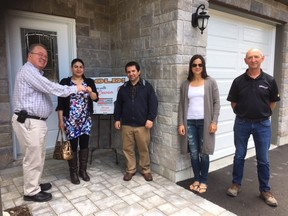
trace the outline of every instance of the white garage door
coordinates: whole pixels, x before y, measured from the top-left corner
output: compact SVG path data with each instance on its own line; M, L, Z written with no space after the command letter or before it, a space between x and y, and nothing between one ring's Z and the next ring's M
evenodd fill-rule
M262 69L273 76L273 70L275 39L275 26L248 19L214 10L209 10L210 17L208 25L207 63L207 70L209 75L216 79L219 88L221 107L217 134L216 139L216 147L214 155L210 159L215 160L234 153L233 130L233 125L235 116L231 108L230 103L226 99L231 85L234 78L245 72L247 66L244 62L244 58L247 50L251 48L258 48L262 50L265 56L265 60L262 65ZM250 148L254 146L252 138L250 136L249 147Z

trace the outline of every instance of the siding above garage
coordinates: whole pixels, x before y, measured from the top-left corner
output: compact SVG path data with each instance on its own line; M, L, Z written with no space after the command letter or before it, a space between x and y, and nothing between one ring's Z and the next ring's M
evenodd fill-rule
M288 0L274 0L278 2L279 2L288 6Z
M252 15L256 18L269 20L278 21L284 24L288 22L288 6L287 2L288 0L261 0L249 1L229 0L209 0L210 7L209 5L209 7L214 9L217 7L221 7L223 11L225 11L234 10L233 14L240 14L240 12L243 16L248 17Z

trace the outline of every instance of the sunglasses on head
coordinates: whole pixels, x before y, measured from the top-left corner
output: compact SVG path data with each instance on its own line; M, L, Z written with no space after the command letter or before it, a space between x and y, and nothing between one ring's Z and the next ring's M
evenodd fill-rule
M192 67L197 67L195 66L202 67L203 67L203 64L192 64Z

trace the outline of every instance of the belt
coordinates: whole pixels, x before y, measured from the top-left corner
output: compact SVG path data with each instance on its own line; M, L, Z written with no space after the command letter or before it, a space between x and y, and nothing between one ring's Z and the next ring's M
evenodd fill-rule
M257 119L253 119L243 118L237 116L237 118L238 118L244 121L252 123L259 123L265 121L269 119L269 117L261 118Z
M27 115L26 118L28 118L40 120L46 121L48 119L46 118L35 116ZM19 115L21 113L15 112L16 115Z

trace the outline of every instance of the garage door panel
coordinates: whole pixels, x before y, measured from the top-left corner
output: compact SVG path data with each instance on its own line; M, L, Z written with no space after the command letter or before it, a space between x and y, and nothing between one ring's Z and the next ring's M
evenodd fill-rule
M227 93L229 92L231 84L232 84L231 80L216 80L219 91L220 96L224 95L225 96L227 97ZM213 77L216 77L214 76L210 75Z
M244 26L243 31L243 42L250 42L255 43L261 45L266 45L269 40L269 35L268 35L266 30L259 28L255 28L247 26Z
M233 128L234 122L234 121L229 120L225 121L223 120L219 122L218 125L217 133L217 137L224 134L228 134L231 133L231 128Z
M233 134L227 134L223 136L217 136L216 138L216 142L214 155L211 155L210 159L211 161L224 157L228 155L234 154L235 149L234 144L233 138ZM217 152L216 150L217 148Z
M233 122L235 118L235 114L234 114L230 105L231 104L227 104L225 107L224 105L222 106L221 107L220 115L218 119L219 123L221 122L221 123L225 122L225 125L227 121L229 121ZM231 127L230 130L232 129Z
M226 97L227 99L227 95L222 95L224 96L220 96L220 103L221 107L221 112L225 113L222 109L224 109L224 107L228 106L230 110L231 108L232 110L231 106L231 103L228 101L227 101Z
M222 48L222 50L232 51L233 50L237 51L237 47L235 47L235 42L236 44L237 40L236 38L224 38L221 36L211 36L211 38L213 38L209 43L208 41L209 45L209 48L210 46L212 50L214 48L212 47L218 48L220 42L223 43Z
M221 96L220 97L220 108L221 106L220 111L221 112L224 114L226 112L224 111L225 107L226 107L230 106L230 102L229 105L226 99L227 96L225 95ZM224 118L223 119L222 115L219 115L218 121L222 121Z
M229 133L222 134L218 134L217 138L215 139L221 143L222 144L218 146L219 151L220 150L228 147L234 144L234 138L233 133L229 132Z
M227 20L220 18L216 17L212 17L215 19L210 19L209 22L209 31L211 31L211 34L209 35L219 37L225 39L229 38L232 39L236 40L238 37L238 25L235 23L228 22Z
M238 55L236 52L230 51L231 52L220 50L209 50L207 53L208 56L209 54L209 59L207 59L207 67L215 68L216 68L235 69L237 64L238 64Z
M228 85L232 85L230 84L232 83L230 79L234 78L237 74L238 76L236 68L228 69L223 67L215 68L211 68L208 66L209 64L207 63L207 67L209 67L209 69L208 74L215 79L216 79L217 83L222 84L224 82L228 82ZM226 80L221 80L221 79L225 79Z
M247 50L251 48L258 48L262 50L265 56L265 60L262 65L262 69L273 76L275 40L275 26L234 15L210 9L209 12L211 16L208 25L207 60L207 68L208 74L215 78L219 88L221 109L218 124L218 129L216 136L215 153L211 159L214 160L234 153L233 128L235 116L231 107L230 102L226 100L229 91L232 83L235 78L245 72L247 66L244 61ZM253 139L249 139L248 147L251 148L254 146Z
M227 135L219 136L215 139L219 142L216 143L218 143L217 148L219 151L229 148L233 146L234 148L234 141L233 134L225 134Z

